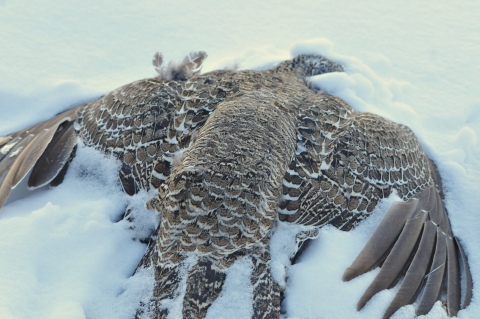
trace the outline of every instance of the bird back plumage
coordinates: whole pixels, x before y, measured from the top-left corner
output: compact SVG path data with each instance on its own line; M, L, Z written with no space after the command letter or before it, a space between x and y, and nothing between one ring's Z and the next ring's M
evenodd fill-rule
M33 188L50 183L58 184L74 154L77 137L86 144L122 161L119 177L126 192L132 195L140 189L157 189L159 194L148 203L163 217L137 269L148 268L156 275L151 300L137 311L137 317L165 318L169 315L168 300L183 298L183 318L204 318L221 291L229 267L240 258L249 258L253 266L251 281L254 290L252 304L253 318L278 318L280 314L280 286L271 275L269 242L276 222L305 226L302 241L317 234L320 227L329 224L343 230L350 230L369 215L381 200L396 192L403 201L392 205L370 240L354 262L345 272L343 280L349 280L382 264L381 270L358 303L360 310L377 291L392 287L404 276L400 289L384 316L389 317L402 306L413 302L421 290L417 315L428 312L435 301L444 298L449 315L453 315L470 304L472 283L467 260L459 242L453 235L443 202L441 181L437 171L410 129L372 114L356 112L341 99L325 94L317 94L306 85L308 77L328 72L343 72L342 66L319 55L302 55L265 71L216 71L200 75L201 64L206 57L205 52L194 52L179 63L163 64L163 56L157 53L152 61L160 77L138 81L115 90L96 100L68 111L50 120L0 139L0 208L11 191L31 169L29 185ZM467 278L463 296L459 278L461 273ZM440 292L446 286L446 295Z

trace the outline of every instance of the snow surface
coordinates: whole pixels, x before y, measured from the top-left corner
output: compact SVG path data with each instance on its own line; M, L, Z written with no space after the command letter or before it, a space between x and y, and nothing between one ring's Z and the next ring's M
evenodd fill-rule
M310 1L195 1L54 1L0 0L0 136L51 117L61 111L99 96L117 87L141 78L156 76L150 61L154 51L163 52L166 59L180 59L193 50L205 50L209 55L203 71L226 67L263 69L299 53L321 53L342 63L347 73L316 76L310 80L325 92L341 97L358 110L375 113L409 126L417 134L425 149L438 165L446 190L446 204L455 234L461 240L470 262L474 283L473 304L459 313L458 318L480 318L480 230L478 195L480 191L480 92L477 87L480 82L480 3L473 1L440 2L426 1L379 2L368 0ZM0 214L0 318L132 318L139 301L148 297L152 274L144 273L131 276L146 247L139 241L159 220L154 213L143 210L143 204L152 194L140 194L132 199L123 194L116 178L116 164L87 149L80 149L63 184L53 190L40 190L19 201L9 201ZM379 292L360 313L354 309L357 301L376 273L371 272L347 283L341 281L341 274L360 250L382 216L380 209L365 223L349 233L326 227L298 262L286 270L285 318L380 318L397 289ZM223 293L207 315L213 318L249 318L250 310L244 306L252 299L247 283L250 265L240 260L229 272ZM286 251L275 255L276 276L281 278ZM136 222L119 221L128 205L135 210ZM414 318L414 307L408 306L398 311L394 318ZM446 314L438 304L425 318L445 318ZM289 237L286 231L276 248L280 253L283 239L287 250ZM24 196L17 190L14 199Z

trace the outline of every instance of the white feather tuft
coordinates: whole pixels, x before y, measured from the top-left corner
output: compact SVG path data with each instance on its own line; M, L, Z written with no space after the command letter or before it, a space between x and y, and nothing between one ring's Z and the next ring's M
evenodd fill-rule
M155 53L152 62L155 69L159 75L158 78L166 80L181 80L183 81L192 78L196 76L200 73L202 66L203 61L207 58L207 54L202 51L196 51L192 52L183 59L183 61L179 62L170 61L167 67L163 65L163 55L158 52Z

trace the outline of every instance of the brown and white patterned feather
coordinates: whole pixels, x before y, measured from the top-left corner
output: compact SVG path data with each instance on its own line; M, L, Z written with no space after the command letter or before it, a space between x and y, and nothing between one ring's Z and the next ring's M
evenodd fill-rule
M329 224L343 230L350 230L369 215L380 201L395 191L404 202L392 206L364 249L344 274L344 280L349 280L379 265L381 270L358 304L360 310L376 292L394 286L404 275L400 289L384 316L389 318L399 307L413 302L424 286L417 313L424 314L444 295L447 310L452 316L469 304L472 286L467 260L459 242L453 236L443 203L440 176L410 129L372 114L356 112L342 100L309 87L308 77L328 72L343 72L342 66L319 55L302 55L266 71L216 71L200 75L201 64L206 57L205 52L194 52L178 63L163 64L163 56L157 53L152 61L160 77L134 82L50 121L0 139L0 208L14 185L36 164L33 185L41 185L64 173L73 154L75 141L61 134L73 132L71 122L75 120L75 134L87 145L117 157L123 164L118 174L126 192L132 195L140 189L158 189L158 195L147 204L163 217L137 269L149 267L155 274L153 294L149 302L138 309L137 318L166 318L169 313L168 300L182 297L184 318L205 318L209 308L221 292L227 269L239 258L249 258L253 266L251 280L254 290L252 305L254 318L280 318L280 287L270 273L270 240L276 222L283 222L305 226L305 231L299 235L300 242L316 235L322 226ZM460 272L467 278L465 292L461 297ZM43 163L56 163L42 174ZM182 281L187 282L183 297L180 288ZM24 149L34 156L21 156Z

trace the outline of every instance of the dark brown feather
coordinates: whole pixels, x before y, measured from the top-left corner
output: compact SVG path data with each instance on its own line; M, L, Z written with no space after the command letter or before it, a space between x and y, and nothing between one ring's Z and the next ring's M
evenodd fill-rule
M51 182L61 171L67 162L74 148L77 143L77 139L73 127L73 122L64 122L58 127L57 131L41 156L39 157L34 166L28 182L28 186L31 190L45 185Z

